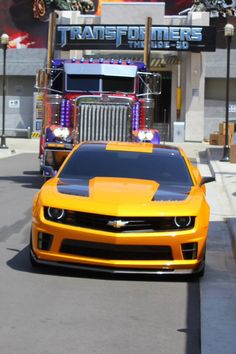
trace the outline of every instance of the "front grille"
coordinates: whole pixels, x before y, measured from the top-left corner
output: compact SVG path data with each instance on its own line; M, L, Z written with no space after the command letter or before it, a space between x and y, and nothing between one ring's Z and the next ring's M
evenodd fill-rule
M169 246L151 246L129 245L115 245L111 244L90 242L74 240L65 239L61 246L60 252L69 254L82 256L87 257L104 259L113 260L173 260L171 249Z
M81 141L126 141L131 139L132 119L130 115L130 110L128 104L101 103L95 102L97 103L81 103L79 106L79 116L78 139L81 143Z
M65 210L65 218L60 220L60 223L66 224L68 225L86 228L110 232L116 233L141 232L148 232L175 231L180 231L190 229L194 227L195 218L193 217L191 218L191 222L188 226L180 228L176 226L174 221L174 217L118 217L103 215L80 212ZM45 218L50 220L47 213L47 207L44 211ZM121 225L123 222L123 226Z

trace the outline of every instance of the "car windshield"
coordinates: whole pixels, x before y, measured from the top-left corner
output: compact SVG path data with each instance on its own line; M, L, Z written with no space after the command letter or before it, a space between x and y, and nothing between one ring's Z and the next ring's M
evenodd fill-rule
M121 151L105 150L105 145L102 145L95 148L91 145L91 148L86 147L86 150L83 145L73 153L61 172L58 178L81 179L90 179L96 177L109 177L126 178L152 180L156 181L161 184L166 184L192 186L193 184L189 171L183 158L177 150L155 149L153 153L135 152Z

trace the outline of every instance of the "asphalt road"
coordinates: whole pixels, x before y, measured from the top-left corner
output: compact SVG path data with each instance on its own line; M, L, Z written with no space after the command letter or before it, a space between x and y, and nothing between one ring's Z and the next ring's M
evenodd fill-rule
M40 354L81 354L187 354L200 354L200 326L199 281L189 282L183 279L177 280L172 278L112 276L106 277L94 274L48 269L34 271L31 267L28 256L28 248L32 199L41 184L41 178L38 174L38 163L37 154L22 154L0 160L0 284L0 353L5 354L35 353Z

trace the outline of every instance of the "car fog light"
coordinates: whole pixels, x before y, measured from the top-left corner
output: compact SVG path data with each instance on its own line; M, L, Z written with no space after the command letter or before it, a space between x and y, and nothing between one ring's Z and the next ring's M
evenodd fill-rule
M175 217L174 219L175 225L179 228L183 228L188 227L191 223L191 217L187 216L182 216L178 217Z
M53 239L53 235L45 233L39 232L38 235L38 248L42 250L46 250L46 251L50 250L52 243Z
M65 211L62 209L49 207L47 211L49 218L56 221L57 220L62 220L65 215Z

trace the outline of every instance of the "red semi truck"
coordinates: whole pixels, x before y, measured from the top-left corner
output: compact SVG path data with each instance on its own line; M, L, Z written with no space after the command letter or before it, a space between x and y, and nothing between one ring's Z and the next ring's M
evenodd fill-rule
M106 61L101 58L97 60L80 58L80 60L76 59L65 60L61 59L52 60L51 70L47 70L45 89L40 88L41 94L43 91L43 113L42 130L40 140L40 168L45 176L50 175L48 165L57 170L74 145L82 141L130 141L135 140L160 142L158 131L153 128L154 100L152 95L160 93L160 75L146 72L144 63L132 63L131 61L113 60Z

